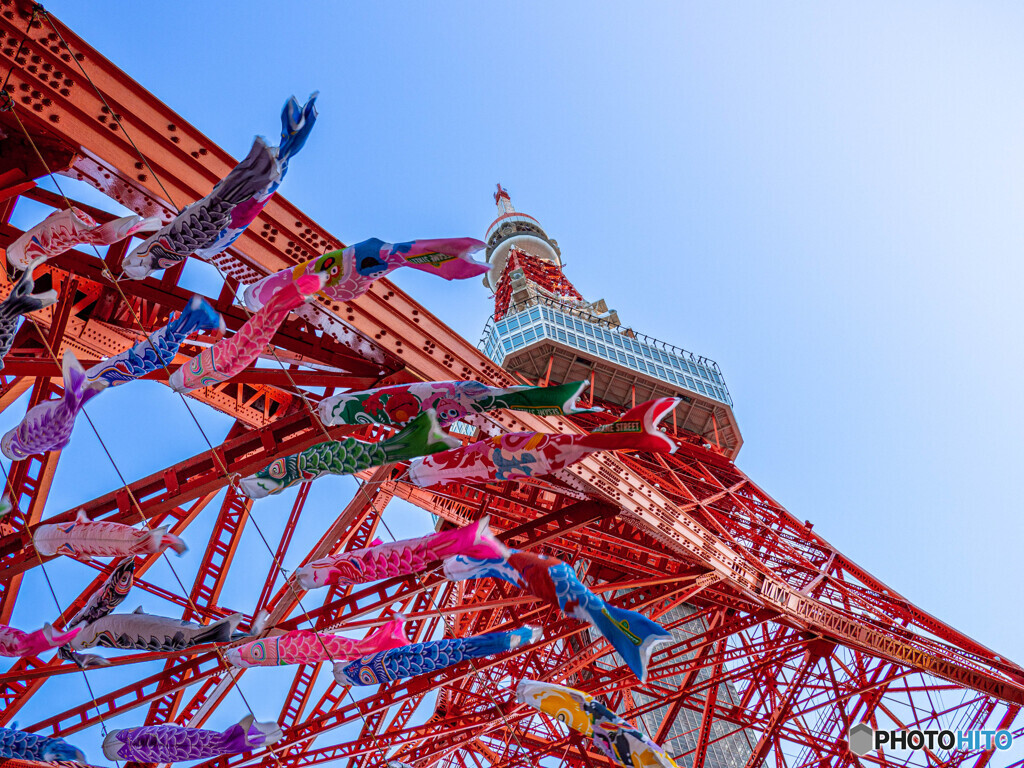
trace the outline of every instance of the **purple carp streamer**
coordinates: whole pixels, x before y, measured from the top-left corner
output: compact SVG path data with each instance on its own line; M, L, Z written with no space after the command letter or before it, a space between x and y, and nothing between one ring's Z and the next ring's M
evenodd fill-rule
M329 252L319 257L269 276L249 286L243 295L247 307L254 311L262 306L281 288L294 282L304 275L324 274L326 281L321 294L332 301L351 301L366 293L373 282L400 267L406 266L436 274L447 280L471 278L489 272L489 265L473 260L471 254L485 247L484 242L471 238L425 239L393 244L373 238L337 251Z
M467 660L500 654L539 640L542 633L539 627L528 626L506 632L491 633L467 638L450 638L413 644L381 652L349 662L336 662L333 666L334 679L341 685L367 685L382 684L393 680L426 674L442 670Z
M296 577L302 589L308 590L333 584L350 585L375 581L396 576L421 573L433 562L458 556L486 559L507 557L509 550L491 534L488 516L477 522L456 530L444 531L419 538L379 544L367 548L350 551L311 562L297 569Z
M48 622L42 629L29 633L0 623L0 656L9 657L19 657L34 656L63 644L71 640L79 633L79 629L63 632L54 629Z
M523 679L516 688L516 700L521 704L526 704L553 717L568 727L592 739L595 745L613 762L626 768L680 768L666 751L591 695L578 690L551 683Z
M440 382L421 382L383 387L360 392L349 392L323 399L318 406L318 415L325 425L373 423L402 426L427 409L434 409L440 426L447 427L470 414L487 412L504 408L544 415L573 414L601 410L577 407L577 402L588 381L573 382L553 387L518 386L504 389L489 387L477 381L444 381Z
M273 744L282 738L282 732L277 723L267 723L255 722L254 716L250 715L221 732L174 725L144 726L110 731L103 740L103 753L109 760L130 760L142 762L175 762L210 758L250 751L256 748Z
M34 454L40 454L64 448L69 442L77 415L88 401L108 386L105 381L90 382L71 350L64 354L63 365L64 396L59 400L52 400L40 403L29 410L18 426L8 431L0 441L0 448L5 456L14 460L20 460Z
M160 226L158 218L143 218L134 214L100 224L88 214L77 208L71 208L50 214L40 223L20 236L6 250L8 263L14 268L20 270L26 269L34 262L40 262L58 255L78 245L88 244L99 245L109 245L139 232L156 230Z
M315 93L302 108L293 96L286 103L281 115L282 129L280 147L268 147L262 137L256 138L248 155L204 198L190 205L131 252L123 261L124 272L132 279L143 279L154 271L176 265L192 254L204 260L211 258L229 247L259 214L278 187L287 170L289 160L302 148L315 122Z
M13 729L0 728L0 758L17 759L40 762L67 761L85 763L86 757L82 751L60 738L48 737Z
M182 343L193 333L200 330L224 333L224 320L202 297L194 296L186 308L177 317L172 317L166 325L129 349L94 366L85 373L90 381L102 380L112 387L137 379L153 371L163 368L173 361Z
M28 265L16 282L7 298L0 302L0 369L3 369L3 359L11 350L22 316L54 304L58 298L57 292L52 290L37 294L33 293L34 288L33 271L41 260Z
M90 520L80 509L75 520L67 523L44 524L37 527L33 534L33 543L39 553L45 556L65 555L78 559L93 557L124 557L142 554L158 554L170 546L179 556L188 550L182 539L167 532L167 526L149 530L141 530L119 523Z
M409 644L404 634L404 618L396 618L361 640L354 640L329 634L303 630L290 631L282 635L255 640L228 650L226 660L235 667L272 666L294 664L310 664L322 661L350 660Z
M89 624L109 614L126 599L133 585L136 562L133 556L120 561L97 591L91 595L86 604L66 625L68 629L81 624Z
M286 318L290 311L310 300L323 284L323 276L318 274L304 276L280 290L232 336L218 342L184 364L170 376L169 384L175 391L183 393L202 387L228 380L245 369L258 358Z

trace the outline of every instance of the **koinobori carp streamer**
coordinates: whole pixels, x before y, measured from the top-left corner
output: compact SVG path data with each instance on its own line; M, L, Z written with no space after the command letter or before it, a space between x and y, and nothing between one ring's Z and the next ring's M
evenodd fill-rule
M485 517L475 523L454 530L437 532L424 537L385 543L378 542L369 547L337 554L313 561L295 570L298 584L305 590L332 585L353 585L397 576L421 573L432 562L444 560L458 555L484 559L506 557L509 551L492 534L489 527L490 517Z
M392 648L408 645L408 641L404 635L404 620L396 617L360 641L332 634L301 630L294 630L277 636L258 639L230 649L226 655L227 662L237 667L270 666L293 664L310 664L322 661L350 660Z
M61 738L49 737L9 728L0 728L0 758L25 760L46 763L61 761L84 763L86 758L84 753Z
M262 470L240 481L240 488L247 497L255 499L278 493L299 482L310 481L328 474L345 475L396 462L405 461L437 451L442 451L458 444L457 439L444 434L440 429L433 411L427 411L416 418L404 429L391 437L376 443L349 438L321 443L299 453L277 459Z
M367 685L382 684L393 680L437 672L467 660L481 658L507 652L536 641L541 636L541 629L528 626L505 632L497 632L466 638L444 638L387 650L349 662L335 661L333 668L335 680L341 685Z
M3 369L3 360L11 350L22 316L51 305L57 301L58 295L56 291L52 290L37 294L33 293L35 285L32 272L41 260L30 263L14 284L10 294L0 304L0 369Z
M318 411L321 421L327 425L372 423L402 426L426 410L434 409L439 424L445 428L471 414L506 409L525 411L541 415L573 414L601 410L579 407L576 402L589 382L579 381L552 387L518 386L507 388L489 387L477 381L441 381L394 385L366 391L344 393L320 400Z
M98 646L126 650L167 651L181 650L205 643L225 643L231 641L235 630L243 617L238 612L207 625L202 625L178 619L145 613L141 607L130 613L111 613L81 626L81 632L67 644L70 649L76 651Z
M675 762L662 747L650 740L646 735L613 712L591 695L578 690L555 684L531 680L522 680L517 687L516 700L521 704L526 704L551 716L568 727L592 739L595 745L613 762L626 768L679 768Z
M169 534L166 526L150 530L141 530L120 523L104 521L93 521L81 509L72 522L38 525L33 534L33 543L38 552L44 556L65 555L78 559L90 557L124 557L142 554L156 554L169 547L180 555L187 551L187 546L179 537Z
M275 723L256 722L254 716L250 715L223 731L208 730L175 725L143 726L109 731L103 742L103 753L110 760L127 760L148 763L187 761L210 758L249 751L258 747L270 745L281 739L283 735L279 726Z
M679 402L679 398L662 398L644 403L628 411L617 421L604 425L585 435L551 434L532 432L509 433L414 460L410 463L409 482L424 487L446 482L485 482L495 480L516 480L549 474L581 460L588 454L602 450L639 450L672 453L677 449L673 440L657 429L658 425Z
M40 223L17 238L6 250L8 263L14 268L20 270L29 269L30 265L57 256L78 245L109 245L141 232L153 231L160 226L158 217L144 218L137 215L130 215L101 224L88 214L77 208L72 207L50 214Z
M88 624L111 613L113 609L122 603L126 598L133 586L136 562L134 557L127 557L116 565L100 587L89 598L86 605L65 625L69 628L82 624Z
M609 641L640 681L646 681L650 657L658 645L672 641L671 632L637 612L610 605L580 582L574 570L565 562L555 557L511 549L505 558L485 560L462 556L453 557L444 562L445 577L453 581L480 578L497 578L526 590L573 618L589 623Z
M202 259L208 259L220 253L232 244L258 215L279 186L287 170L289 161L303 146L316 120L315 93L302 108L293 96L287 101L281 113L281 139L279 147L269 147L261 136L256 138L248 155L218 183L207 196L188 206L131 252L123 261L124 274L133 279L143 279L154 271L174 266L193 254Z
M392 244L374 238L329 253L269 276L248 287L244 294L245 306L255 311L264 305L278 290L308 275L319 274L324 276L323 296L333 301L352 301L365 293L373 282L401 267L410 267L437 275L448 280L471 278L486 273L489 269L488 265L474 260L471 254L485 247L483 242L472 238L424 239Z
M71 640L80 632L78 628L64 633L54 629L51 624L47 623L41 629L31 632L25 632L9 626L0 624L0 656L21 658L20 657L34 656L61 645Z
M283 288L263 307L258 311L234 334L207 348L177 369L169 378L169 385L176 391L182 393L228 380L244 370L258 358L286 318L289 312L310 299L323 283L320 275L309 275Z
M86 374L89 381L104 381L112 387L134 380L165 367L174 360L183 342L193 333L200 330L223 332L224 324L222 317L201 297L195 295L183 311L169 320L167 324L127 350L104 360L89 369Z
M40 454L62 449L69 443L76 419L85 404L108 385L105 381L89 381L84 370L70 350L64 354L63 367L64 394L61 399L41 402L30 409L17 426L7 432L0 441L0 451L11 460L20 460L34 454Z

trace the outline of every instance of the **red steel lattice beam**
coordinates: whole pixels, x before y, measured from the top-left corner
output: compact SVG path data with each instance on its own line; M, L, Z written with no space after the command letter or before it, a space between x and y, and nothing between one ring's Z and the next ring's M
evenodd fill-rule
M842 556L758 489L728 460L688 436L676 457L597 456L573 468L572 477L534 486L447 487L420 493L387 475L388 491L428 509L450 523L466 523L487 512L517 546L543 546L565 558L588 562L584 573L614 602L634 593L655 614L689 600L706 623L699 640L665 648L655 658L643 705L636 684L601 640L582 641L582 628L494 586L460 590L458 607L446 602L456 592L435 581L399 580L332 596L309 616L320 628L374 619L395 601L411 607L417 632L427 634L448 610L467 631L513 626L523 615L544 624L546 643L488 666L495 677L546 676L556 669L572 670L575 684L605 695L628 716L640 716L669 704L700 713L696 756L712 748L708 717L738 724L758 737L751 760L784 762L787 746L800 745L811 760L843 764L842 730L848 722L885 718L880 695L897 696L913 715L906 722L934 722L929 693L963 686L980 692L944 715L968 714L972 722L1015 724L1024 685L1020 668L917 608ZM323 439L292 383L305 387L365 387L390 374L416 379L473 378L504 387L516 382L387 280L378 282L365 297L345 305L322 303L306 318L288 322L273 344L288 370L246 372L240 381L203 393L205 400L257 429L85 505L91 517L134 523L153 520L223 489L230 479ZM13 61L15 44L0 48L13 73L9 84L17 110L53 168L65 168L144 214L162 214L205 193L234 161L48 15L31 28L22 61ZM401 747L420 761L461 759L516 762L525 750L569 747L565 760L577 766L601 763L584 745L509 704L509 695L466 671L385 687L359 705L342 704L343 692L332 687L310 707L310 678L299 672L285 705L288 736L282 750L288 765L309 765ZM84 312L97 312L109 326L140 334L131 320L136 313L151 330L190 298L176 283L181 270L128 286L128 304L119 299L94 256L74 253L53 263L55 285L71 273L93 310L73 298L36 319L57 349L83 342ZM216 303L234 329L245 319L230 301L238 285L339 244L279 195L218 264L229 278ZM105 716L175 697L188 686L196 688L176 719L202 722L227 690L215 656L203 652L143 681L97 697ZM28 389L29 377L53 377L41 339L26 333L0 389L0 408ZM339 518L309 556L365 541L383 511L356 497L352 515ZM34 566L27 533L42 518L28 516L0 536L0 577L10 583ZM208 611L230 610L214 604L229 557L213 543L188 597ZM487 420L493 428L576 432L589 421L501 413ZM258 603L271 607L271 626L300 626L296 600L268 580ZM34 729L67 733L98 721L89 703L37 722ZM8 43L22 40L31 8L6 0L0 28ZM619 513L562 525L580 490ZM361 723L360 740L311 750L308 739L346 723ZM424 727L407 727L417 702L433 690L447 711ZM13 704L43 678L35 661L12 669ZM47 198L26 185L44 171L31 159L4 190ZM133 137L156 175L138 179ZM241 528L236 509L224 522L228 543ZM76 69L80 62L105 96L101 99ZM673 686L681 674L695 681L683 696ZM724 701L718 685L733 685L738 703ZM116 268L124 250L112 248L106 261ZM810 664L822 643L837 650ZM233 765L265 759L258 755L218 762ZM35 482L45 482L46 472L26 466ZM121 350L93 345L93 356ZM278 566L290 543L271 555ZM298 367L309 361L322 366L313 373ZM108 103L122 123L112 128ZM168 186L167 201L155 177Z

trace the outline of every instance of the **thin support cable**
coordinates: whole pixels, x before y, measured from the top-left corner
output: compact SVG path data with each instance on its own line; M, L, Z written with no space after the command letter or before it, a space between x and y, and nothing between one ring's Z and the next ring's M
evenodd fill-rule
M169 192L153 169L148 161L124 127L120 119L120 115L110 107L104 95L91 79L78 57L72 50L46 10L42 9L43 14L49 23L51 28L57 34L68 53L76 63L79 69L100 98L104 106L137 153L142 161L159 185L171 207L175 209L176 214L182 210L177 206ZM43 7L37 4L37 8Z
M7 91L6 88L15 67L18 63L18 59L27 41L31 29L37 18L41 6L36 3L17 50L14 55L12 63L0 89L0 99L4 100L0 105L0 109L5 110L10 108L14 101Z
M85 415L98 439L116 471L140 518L147 529L151 530L151 527L131 489L128 485L124 477L106 446L98 430L86 411L81 411ZM189 413L203 437L207 443L216 462L220 467L229 485L233 485L233 477L229 472L200 423L194 412L182 393L177 393L189 412ZM51 179L69 207L71 206L71 202L63 191L51 170L46 166L46 162L31 136L24 125L16 111L14 114L27 138L37 154L49 174ZM249 709L251 714L255 717L251 707L245 697L244 693L238 683L236 674L233 668L227 661L221 649L219 647L214 650L222 660L227 671L244 702ZM126 296L117 281L110 272L108 268L104 267L104 272L112 281L142 332L145 332L140 319ZM201 615L194 603L192 602L191 597L174 568L165 551L162 555L166 561L171 571L186 597L194 613ZM32 322L40 336L43 338L51 357L57 366L60 367L59 361L45 336L34 319L35 318L27 318ZM266 547L273 557L273 552L266 538L252 514L250 514L250 518L258 532ZM166 370L168 368L168 364L163 358L159 350L149 341L150 345L159 360ZM276 358L294 387L298 390L297 386L280 359ZM333 662L333 658L321 639L317 637L328 656ZM325 429L318 419L314 418L313 421L327 434ZM306 399L300 395L303 401L312 412L311 407ZM99 254L98 250L93 244L93 248L96 253L97 257L102 259ZM274 750L268 748L269 751L277 757Z
M317 416L304 391L299 388L292 377L290 372L278 355L276 350L271 346L271 353L280 366L294 391L300 398L310 413L313 422L319 426L324 435L326 440L331 440L330 436L326 429ZM160 186L168 196L168 200L173 207L177 208L159 177L152 168L144 155L121 123L116 114L111 109L111 114L113 115L119 126L142 160L153 175ZM231 476L226 467L217 453L213 448L212 442L209 439L191 408L181 393L179 393L189 412L210 448L213 456L216 461L221 467L226 479L231 480ZM50 22L51 26L59 37L71 56L75 59L78 64L79 68L103 102L109 109L105 97L99 90L75 55L71 50L66 41L54 24L47 13L47 18ZM361 484L358 490L364 494L381 523L394 541L398 540L387 524L380 512L375 507L372 500L366 493L364 486ZM144 333L144 329L134 310L123 291L120 289L119 280L113 279L113 283L125 302L135 319L140 328ZM29 139L38 155L45 165L45 161L28 132L18 116L18 121L23 131ZM70 202L61 189L52 172L47 168L48 173L69 206ZM212 262L207 262L212 264L224 281L227 282L227 278L223 273L218 265ZM259 532L261 537L269 550L270 550L269 544L260 530L257 522L253 520L255 526ZM146 522L144 515L133 495L132 496L133 500L141 518ZM484 691L488 697L500 712L500 708L495 700L485 688ZM481 673L472 660L469 660L475 674L478 678ZM251 318L252 314L242 302L240 305L243 309ZM435 605L432 599L428 594L428 598L436 610L440 611L440 608ZM105 274L112 278L114 276L109 272L109 268L104 267ZM162 362L166 369L167 363L164 362L161 355L157 352L158 359ZM99 257L98 249L93 246L93 247ZM126 489L131 493L126 484ZM504 721L504 714L501 715ZM273 552L271 549L271 554L273 557ZM98 431L96 436L99 438ZM54 355L55 363L56 359Z
M85 417L119 478L139 516L147 530L153 530L144 514L138 501L128 485L125 478L96 426L83 407L81 412ZM255 712L245 695L237 679L232 666L228 662L222 646L214 645L214 651L220 659L250 714L256 719ZM160 554L164 559L180 588L192 611L198 616L203 616L185 586L164 548ZM47 338L43 336L44 344L55 363L59 364L56 356ZM37 329L42 334L34 319L30 318ZM43 563L37 549L35 553Z
M80 671L93 704L100 721L100 727L105 738L108 734L108 731L104 717L89 679L85 667L80 667ZM63 615L64 611L57 596L53 585L41 556L36 549L36 556L48 587L59 616ZM10 487L10 481L6 470L0 462L0 470L4 475L5 481ZM115 763L119 766L121 765L115 758Z

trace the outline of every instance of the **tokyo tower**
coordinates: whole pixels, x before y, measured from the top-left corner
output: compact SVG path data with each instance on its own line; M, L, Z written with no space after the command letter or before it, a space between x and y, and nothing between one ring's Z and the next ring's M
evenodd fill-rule
M516 701L515 686L524 679L561 683L594 695L666 748L680 766L707 768L891 766L1006 766L1008 756L994 745L865 749L850 743L851 728L1004 731L1024 741L1024 669L919 608L857 565L780 506L735 464L742 439L724 374L713 361L627 326L605 301L582 296L563 272L560 247L536 218L516 210L507 191L498 186L496 217L485 236L495 306L479 347L461 338L425 306L385 279L351 303L320 300L285 321L258 362L230 381L194 391L185 397L233 418L233 425L206 449L144 477L130 477L80 507L90 519L213 532L193 541L195 566L180 586L163 574L158 555L140 557L135 585L176 617L207 624L239 611L244 629L264 634L293 629L368 631L393 609L406 615L410 641L467 636L532 624L543 629L540 641L502 655L359 691L338 684L323 663L292 667L279 691L249 670L230 670L215 647L119 655L110 669L88 670L89 695L61 693L79 668L59 658L27 657L1 670L0 725L73 740L109 726L173 723L198 727L220 723L240 692L282 727L285 737L269 749L203 761L204 766L381 766L396 760L412 766L601 766L609 763L589 740ZM567 417L505 411L476 416L452 434L465 442L510 431L581 433L612 421L636 403L668 395L682 400L663 427L680 446L675 454L597 453L562 471L526 482L456 483L424 489L407 484L401 464L364 472L354 493L327 511L307 505L309 483L300 486L280 535L267 539L265 556L241 562L243 534L255 535L260 507L235 490L234 480L324 440L314 406L328 395L408 381L472 379L499 387L589 381L584 400L603 411ZM202 198L237 162L44 9L23 0L0 0L0 56L9 72L0 112L0 246L23 234L10 219L19 203L61 210L71 204L103 222L112 212L39 187L43 178L86 183L134 212L169 220L183 204ZM437 572L327 590L315 600L285 580L281 571L386 537L389 504L396 498L431 513L439 531L490 516L493 531L509 546L563 558L590 589L615 606L637 610L671 630L674 638L653 655L648 680L639 682L606 641L582 623L499 581L448 582ZM0 411L62 396L58 358L69 349L85 362L124 351L184 308L191 297L179 266L141 281L113 280L131 244L127 240L99 251L71 250L39 268L60 298L24 323L0 374ZM236 298L242 287L342 244L279 193L231 247L211 260L222 278L207 298L235 331L247 318ZM13 463L8 482L13 511L0 520L0 623L9 623L23 600L35 600L50 559L33 550L30 534L40 524L71 520L77 510L48 505L60 451ZM69 620L111 571L111 563L76 564L82 584L55 624ZM245 605L224 588L231 568L258 573ZM383 440L386 428L329 427L330 436ZM183 346L179 364L211 341L202 337ZM309 546L297 533L312 522L317 531ZM31 704L44 700L53 705L43 716ZM0 281L0 297L10 293L11 277Z

